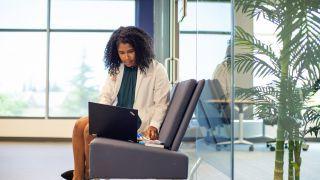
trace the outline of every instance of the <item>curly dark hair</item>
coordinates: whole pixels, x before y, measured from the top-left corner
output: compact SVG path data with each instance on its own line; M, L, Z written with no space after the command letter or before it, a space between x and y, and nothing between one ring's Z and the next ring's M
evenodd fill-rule
M116 75L119 73L119 69L121 62L120 58L118 54L118 45L121 43L128 43L134 48L137 67L143 72L146 73L146 70L154 57L153 42L151 37L143 30L133 26L129 26L127 27L121 27L114 31L109 40L106 46L104 53L104 60L105 68L107 68L110 75Z

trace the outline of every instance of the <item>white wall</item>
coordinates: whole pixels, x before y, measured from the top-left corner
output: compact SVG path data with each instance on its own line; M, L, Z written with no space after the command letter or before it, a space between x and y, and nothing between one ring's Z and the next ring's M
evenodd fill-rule
M75 122L75 120L65 119L57 119L59 120L53 119L47 119L49 120L41 119L0 119L0 137L41 137L64 138L71 138L72 134L73 127Z

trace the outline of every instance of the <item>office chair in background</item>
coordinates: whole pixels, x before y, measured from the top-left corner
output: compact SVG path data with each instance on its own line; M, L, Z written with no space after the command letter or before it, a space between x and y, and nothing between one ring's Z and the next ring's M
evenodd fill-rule
M228 134L228 130L230 131L230 107L228 103L219 103L207 102L210 100L225 100L225 96L220 83L216 78L212 80L206 80L206 82L198 102L196 112L196 117L198 121L200 126L205 128L206 130L205 142L208 143L212 143L212 142L216 144L216 149L219 150L221 149L220 145L225 145L230 144L230 132ZM224 129L224 132L220 131Z

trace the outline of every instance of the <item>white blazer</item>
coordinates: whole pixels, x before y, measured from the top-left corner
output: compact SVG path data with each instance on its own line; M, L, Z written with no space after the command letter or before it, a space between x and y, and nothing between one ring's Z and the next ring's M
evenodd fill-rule
M135 92L135 99L133 107L134 109L138 109L138 114L141 119L142 123L138 131L139 132L146 130L149 126L153 126L159 129L164 119L167 109L169 102L169 95L170 87L168 77L165 69L163 65L155 60L153 60L146 71L146 73L141 72L138 68L136 87ZM124 70L124 66L122 63L119 68L119 72L116 76L112 76L108 75L107 79L103 88L101 92L100 99L99 103L110 105L116 105L117 101L117 97L121 84Z

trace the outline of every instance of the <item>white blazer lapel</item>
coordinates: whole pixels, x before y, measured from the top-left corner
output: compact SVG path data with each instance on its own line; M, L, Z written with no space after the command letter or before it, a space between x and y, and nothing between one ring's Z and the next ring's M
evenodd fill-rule
M149 68L146 69L146 73L145 73L141 71L140 71L139 67L138 70L137 79L135 93L135 101L137 98L137 96L140 89L142 83L147 83L150 81L146 82L144 81L145 79L146 78L151 75L152 75L154 70L153 65L153 61L151 64L150 62Z
M142 80L145 75L145 73L143 73L138 67L137 78L135 92L135 101L137 98L137 96L141 83Z
M117 78L115 86L115 96L117 96L120 89L120 87L121 85L124 72L124 66L122 63L119 68L119 75L118 73Z

